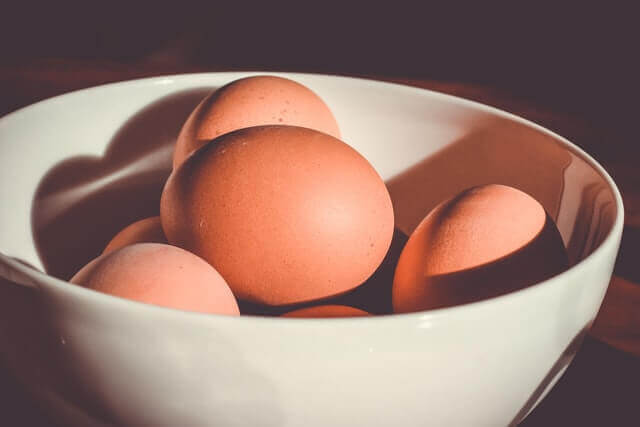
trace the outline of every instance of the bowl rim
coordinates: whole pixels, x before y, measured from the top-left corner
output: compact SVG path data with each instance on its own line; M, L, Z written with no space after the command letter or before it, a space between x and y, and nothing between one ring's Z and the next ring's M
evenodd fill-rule
M415 86L363 77L344 76L335 74L259 71L226 71L214 72L182 73L132 79L93 86L65 93L39 101L14 111L0 118L0 124L15 120L18 116L60 101L66 97L89 94L103 90L138 85L164 85L182 82L205 80L214 77L225 77L229 81L239 78L257 75L274 75L292 79L307 78L350 81L365 86L383 87L407 93L418 94L449 103L470 108L521 124L549 137L585 162L600 175L607 184L615 199L616 213L613 223L605 238L591 253L563 272L548 279L506 294L474 302L449 307L406 313L397 313L359 317L329 318L287 318L251 315L235 316L187 311L139 302L106 294L79 286L32 268L0 252L0 263L31 282L34 288L50 287L75 297L85 298L92 303L116 307L183 320L190 320L198 323L215 321L219 323L230 322L257 327L276 324L287 325L312 323L317 326L325 324L331 327L350 324L365 325L375 322L407 321L411 323L437 320L477 310L483 310L498 304L511 303L531 295L542 292L548 287L557 286L585 270L589 264L595 263L609 251L617 251L624 224L624 207L619 189L609 174L593 157L579 147L560 135L534 122L514 114L489 105L457 96Z

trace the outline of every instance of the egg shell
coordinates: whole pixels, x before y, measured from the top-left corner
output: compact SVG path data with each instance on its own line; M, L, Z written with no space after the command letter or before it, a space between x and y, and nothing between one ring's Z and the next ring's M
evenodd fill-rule
M331 305L348 306L362 310L373 315L389 314L393 313L391 292L395 268L403 248L409 238L402 231L395 228L390 246L385 257L374 273L364 282L350 291L324 299L300 304L281 306L271 306L252 303L238 299L241 315L280 316L290 311L320 305Z
M391 200L383 181L371 165L349 145L329 135L306 128L289 126L261 126L240 130L221 136L195 153L170 175L161 198L161 221L169 242L194 252L209 262L224 276L238 299L268 305L284 305L314 300L343 293L363 283L379 266L389 247L394 229Z
M353 307L342 305L320 305L318 306L308 307L291 311L282 315L282 317L301 318L323 318L346 317L352 317L369 316L370 313Z
M195 108L186 121L181 130L176 143L173 160L174 167L181 163L188 155L214 138L234 130L253 126L273 124L292 125L311 128L339 138L340 134L337 122L329 108L319 96L305 86L289 79L273 76L254 76L236 80L211 93Z
M361 309L374 315L387 314L393 313L392 302L392 287L394 274L399 258L408 238L402 231L396 228L394 232L390 247L384 259L376 271L365 282L354 289L344 294L326 300L324 304L334 304L352 306Z
M161 226L160 216L156 216L140 220L133 223L126 227L114 236L104 249L103 254L123 247L129 245L137 243L168 243Z
M225 281L215 269L199 257L180 248L164 244L152 243L139 243L124 247L102 255L92 261L72 277L71 282L100 292L141 302L189 311L234 315L239 315L238 306L234 296Z
M537 201L522 191L503 185L486 185L469 189L437 206L419 225L411 235L401 255L395 272L392 294L394 312L408 312L445 307L472 302L508 293L542 281L562 272L568 267L568 257L560 235L553 221Z

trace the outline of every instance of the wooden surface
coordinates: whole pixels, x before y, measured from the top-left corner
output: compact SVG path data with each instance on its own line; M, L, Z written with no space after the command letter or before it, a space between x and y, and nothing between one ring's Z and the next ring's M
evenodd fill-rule
M597 158L619 184L624 198L626 219L621 252L616 267L615 276L593 330L564 376L543 402L532 413L522 425L529 426L570 425L638 425L636 401L640 393L640 264L640 173L636 165L638 157L628 149L629 144L611 144L612 129L577 115L559 109L544 101L519 98L500 88L471 84L463 82L395 78L379 76L366 76L435 90L460 96L498 107L532 120L568 138ZM210 68L169 66L155 58L133 64L122 64L105 61L59 60L43 60L27 61L0 68L0 116L37 101L74 90L105 83L141 77L196 71L218 71ZM56 423L39 410L36 404L17 387L10 373L0 367L0 425L31 426L48 426Z

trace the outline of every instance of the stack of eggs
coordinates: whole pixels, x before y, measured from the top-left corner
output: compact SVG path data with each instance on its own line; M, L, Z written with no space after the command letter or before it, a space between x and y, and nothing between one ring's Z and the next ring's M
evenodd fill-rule
M106 293L142 302L191 311L235 315L257 313L283 314L288 317L340 317L365 316L371 313L408 312L463 304L506 293L551 277L567 268L567 255L556 226L537 201L517 189L497 184L472 188L444 202L427 215L403 247L395 247L393 205L385 184L369 162L341 139L338 125L328 106L313 91L291 80L272 76L257 76L237 80L211 93L198 105L185 122L176 143L171 174L162 193L159 217L140 220L116 234L100 256L81 269L70 282ZM378 286L370 277L384 267L392 272L380 291L367 292L367 287ZM372 309L357 296L374 295L385 309Z

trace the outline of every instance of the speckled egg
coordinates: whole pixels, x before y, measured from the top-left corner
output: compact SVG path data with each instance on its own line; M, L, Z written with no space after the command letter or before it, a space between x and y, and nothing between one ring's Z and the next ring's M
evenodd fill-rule
M273 124L292 125L311 128L339 138L340 134L337 122L329 108L321 98L307 87L287 78L263 75L238 79L213 92L198 105L187 119L181 130L176 143L173 160L174 167L181 163L189 154L212 139L234 130L253 126Z
M568 268L568 259L563 242L554 222L536 200L522 191L503 185L487 185L469 189L437 206L414 230L402 252L395 272L392 293L394 312L408 312L445 307L477 301L511 292L539 282L558 274Z
M368 316L371 314L361 309L343 305L320 305L318 306L308 307L291 311L282 315L282 317L301 318L324 318L347 317L355 317Z
M381 263L391 242L394 226L392 204L384 182L368 161L347 144L327 134L301 127L272 125L247 128L223 135L196 152L171 174L164 189L161 200L161 221L169 242L189 250L210 262L225 279L237 297L246 301L269 305L283 305L313 300L343 293L363 283Z
M103 253L107 253L125 246L137 243L168 243L161 227L160 217L156 216L140 220L133 223L123 229L115 235L105 248Z
M89 263L73 276L71 282L100 292L145 303L189 311L235 315L239 314L238 306L235 298L225 281L215 269L199 257L180 248L164 244L152 243L137 243L103 254Z

